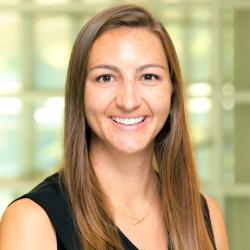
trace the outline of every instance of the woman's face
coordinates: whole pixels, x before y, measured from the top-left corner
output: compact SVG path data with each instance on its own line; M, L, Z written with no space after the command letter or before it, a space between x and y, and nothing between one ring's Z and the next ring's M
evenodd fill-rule
M169 114L172 89L167 63L163 47L158 37L148 30L141 28L118 28L113 30L105 32L95 41L91 50L88 65L85 92L85 113L87 122L92 131L91 141L92 145L96 143L108 150L114 150L129 154L145 151L146 153L154 144L154 139L163 126Z

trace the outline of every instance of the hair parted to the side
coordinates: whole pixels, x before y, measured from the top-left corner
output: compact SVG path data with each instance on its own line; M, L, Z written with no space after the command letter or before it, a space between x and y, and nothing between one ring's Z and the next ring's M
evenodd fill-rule
M197 177L185 115L182 77L175 49L170 37L161 23L153 18L144 8L133 5L122 5L105 10L91 19L81 30L75 42L69 63L66 87L65 100L64 141L64 149L63 168L61 172L61 179L67 191L75 221L85 250L96 249L100 250L109 249L122 249L117 229L104 194L101 189L89 159L89 143L90 129L86 123L84 111L84 91L88 60L91 48L96 39L105 32L119 27L144 28L152 32L161 40L168 63L173 89L173 93L171 101L170 115L165 125L155 139L155 154L159 170L160 184L160 192L166 228L169 234L172 243L173 249L178 250L190 249L195 250L209 250L213 249L203 216Z

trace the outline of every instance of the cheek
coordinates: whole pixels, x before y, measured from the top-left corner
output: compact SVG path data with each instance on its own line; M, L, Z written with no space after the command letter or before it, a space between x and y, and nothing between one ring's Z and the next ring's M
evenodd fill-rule
M100 101L100 97L101 97L99 93L97 92L95 87L93 87L91 83L87 82L86 84L85 91L84 100L85 113L86 115L90 115L95 113L98 112L98 101Z
M87 121L88 125L91 129L92 130L94 130L95 124L95 122L96 118L95 118L99 111L98 110L98 106L96 102L94 101L95 99L93 94L90 90L86 88L85 93L84 109L86 121Z
M151 91L150 95L149 93L147 99L151 108L152 108L153 113L158 114L156 115L161 115L164 120L167 116L168 116L170 108L171 98L171 90L168 88L160 88L154 91Z
M86 100L85 103L85 115L88 125L92 128L93 125L98 122L98 118L99 116L102 112L101 108L102 106L97 104L99 103L95 101L91 100Z
M102 119L106 116L106 111L109 106L110 101L112 97L108 91L99 90L94 87L87 86L85 92L85 97L84 106L85 116L89 126L92 130L94 130L100 126L101 124Z
M170 111L171 99L171 95L168 96L163 96L162 99L161 112L165 114L166 114L167 117Z
M165 125L168 126L167 123L166 124L170 112L171 98L171 93L169 94L164 94L162 93L158 95L158 97L159 99L154 102L155 104L153 108L156 119L154 120L157 122L156 127L157 127L155 136L162 130Z
M163 127L168 118L170 111L170 102L163 101L161 106L156 107L155 109L156 109L158 125L159 125L160 129Z

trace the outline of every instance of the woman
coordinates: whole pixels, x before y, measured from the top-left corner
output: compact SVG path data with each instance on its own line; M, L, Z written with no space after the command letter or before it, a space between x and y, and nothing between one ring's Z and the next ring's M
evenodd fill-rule
M144 9L133 5L126 5L108 9L91 19L83 28L77 38L73 49L69 65L65 97L64 158L63 167L59 174L51 176L29 193L23 196L9 206L4 215L2 221L0 241L0 249L83 249L147 249L154 250L179 249L206 250L213 249L224 250L228 249L225 228L220 210L212 200L200 194L185 117L182 79L176 53L171 40L163 25L156 20ZM153 157L158 165L153 167Z

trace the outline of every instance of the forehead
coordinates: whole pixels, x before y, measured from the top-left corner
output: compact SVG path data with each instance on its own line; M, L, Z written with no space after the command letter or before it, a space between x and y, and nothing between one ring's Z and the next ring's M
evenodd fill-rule
M164 49L161 41L157 35L151 31L145 28L132 28L122 27L120 28L116 28L105 32L98 37L91 48L89 62L90 64L94 61L111 59L112 56L118 60L119 56L127 60L133 59L141 57L140 59L157 61L158 60L164 61L166 64L166 58Z

